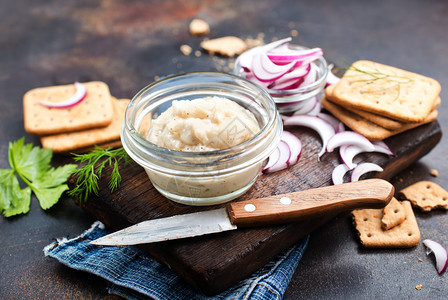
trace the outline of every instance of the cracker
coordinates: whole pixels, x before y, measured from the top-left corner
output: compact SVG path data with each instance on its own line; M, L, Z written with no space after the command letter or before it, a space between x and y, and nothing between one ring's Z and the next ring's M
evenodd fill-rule
M210 31L210 27L208 23L201 19L194 19L190 22L189 27L190 34L197 36L204 35L208 34Z
M59 134L40 137L43 148L52 148L54 152L60 153L63 152L68 152L77 149L117 140L120 138L120 133L126 108L130 100L126 99L116 100L118 99L113 98L114 114L113 120L109 125L105 127L73 132Z
M95 81L84 83L87 89L87 94L84 100L74 106L67 108L51 108L37 103L42 100L49 101L61 101L70 97L74 94L76 89L74 84L37 88L29 91L23 96L24 118L24 122L25 130L29 133L39 135L44 135L81 130L98 127L106 126L112 122L113 114L113 109L110 92L108 87L104 82Z
M400 202L394 197L393 197L387 206L385 206L383 212L383 216L381 220L381 222L383 230L388 230L400 224L404 221L406 217L404 209Z
M369 121L389 130L397 130L401 128L405 123L398 121L369 112L354 108L349 106L345 106L344 108L354 113L359 115ZM329 85L325 90L325 97L330 101L334 100L333 91L336 85ZM441 103L441 99L442 98L438 97L433 105L433 109L437 108Z
M399 128L404 125L403 124L403 123L398 121L369 112L360 110L349 106L343 107L357 114L371 122L372 122L380 126L390 130L394 130ZM327 100L332 101L334 99L333 92L335 85L329 85L325 90L325 96ZM335 101L337 102L337 98Z
M121 139L119 139L117 140L108 142L94 145L81 148L74 149L63 153L70 154L75 153L80 154L87 153L95 149L95 147L106 148L110 148L115 149L123 146L122 145Z
M388 230L383 230L381 221L383 214L383 209L363 209L353 211L353 216L356 228L359 234L361 242L365 247L372 248L407 248L417 246L420 239L420 232L410 201L402 201L401 204L403 207L405 212L406 218L402 223Z
M338 105L329 101L323 97L322 102L323 107L329 111L337 118L354 131L359 133L363 135L372 141L382 140L392 136L411 129L430 122L436 120L438 113L438 111L434 109L426 118L425 120L419 123L410 123L404 124L401 128L394 130L389 130L374 123L353 112L349 111Z
M399 196L410 201L415 206L419 208L423 211L430 211L434 209L439 208L448 209L448 192L439 185L433 182L429 181L421 181L413 184L403 189L399 192Z
M211 54L219 54L224 56L231 57L242 53L247 50L247 46L245 42L241 39L237 37L231 36L224 37L208 40L201 42L200 46L204 49Z
M369 61L362 60L356 62L347 71L336 85L333 92L334 102L345 107L350 107L370 112L396 120L408 123L414 123L421 122L426 118L433 108L435 102L439 95L441 88L440 83L431 78L397 68ZM376 73L375 77L370 74ZM355 68L362 71L356 71ZM380 77L384 79L377 79Z

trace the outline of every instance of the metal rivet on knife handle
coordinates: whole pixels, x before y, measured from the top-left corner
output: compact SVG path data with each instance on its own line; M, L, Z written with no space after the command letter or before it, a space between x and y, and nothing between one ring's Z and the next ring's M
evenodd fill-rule
M244 207L245 211L250 212L252 212L256 210L256 206L255 205L250 203L251 204L246 204Z
M375 208L384 207L390 200L394 193L394 187L387 181L380 179L370 179L361 181L323 187L269 197L229 203L228 212L231 222L238 226L249 226L289 222L309 218L313 218L321 216L328 212L337 213L350 210L361 207L366 208ZM256 205L256 211L251 211L245 210L248 204ZM289 198L292 202L287 205L284 204L285 200L281 198Z
M288 205L292 203L292 202L291 198L287 197L281 197L280 199L280 203L284 205Z

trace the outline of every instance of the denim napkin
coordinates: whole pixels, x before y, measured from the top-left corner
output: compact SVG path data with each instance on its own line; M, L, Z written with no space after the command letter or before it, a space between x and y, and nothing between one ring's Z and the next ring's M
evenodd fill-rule
M101 222L96 221L91 228L76 238L59 240L45 247L44 252L46 256L52 257L72 268L89 272L97 275L109 281L108 292L129 299L168 299L172 300L189 299L205 300L214 299L281 299L298 264L308 244L309 235L294 246L284 251L266 265L248 277L227 290L215 296L207 296L195 290L181 279L166 266L158 262L143 252L137 246L98 246L88 243L109 233Z

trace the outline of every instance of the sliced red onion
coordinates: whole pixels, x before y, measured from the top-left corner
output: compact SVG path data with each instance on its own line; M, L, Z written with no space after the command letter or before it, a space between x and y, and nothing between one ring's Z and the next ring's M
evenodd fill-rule
M321 102L317 100L315 105L312 110L307 113L308 115L313 116L317 116L318 113L321 112L322 108L322 106Z
M329 139L334 135L335 135L335 131L333 127L326 121L319 118L315 116L305 115L293 115L284 121L284 125L287 126L293 125L302 126L308 127L314 130L320 135L323 145L321 150L318 155L319 158L325 153Z
M284 75L281 79L277 80L278 83L282 83L285 81L287 81L302 78L308 74L311 68L310 65L305 65L307 66L302 66L294 69Z
M341 123L338 119L331 115L327 113L321 112L319 112L316 116L326 121L331 124L334 128L336 130L337 130L340 123Z
M315 82L317 77L317 67L314 63L310 63L310 69L307 75L303 78L303 82L301 83L299 87L305 87Z
M266 54L267 53L258 53L253 56L252 65L252 69L253 73L257 79L263 82L271 82L279 78L291 70L295 66L295 61L285 65L278 65L272 62Z
M264 172L275 164L276 164L279 159L280 155L280 151L278 147L276 147L269 157L267 163L262 170L262 172Z
M311 111L312 111L319 101L318 100L316 97L312 97L308 99L307 99L302 102L302 106L293 113L293 115L300 115L307 114Z
M334 168L332 172L332 181L334 185L341 184L345 181L343 180L345 175L349 169L345 164L340 164Z
M373 141L372 144L373 144L375 148L375 152L380 152L388 155L394 157L395 155L387 145L384 141Z
M87 89L85 85L81 83L77 82L74 83L76 90L76 91L74 95L69 98L64 100L64 101L59 102L55 102L39 101L38 103L45 106L53 108L66 108L71 107L77 104L83 100L86 97L87 93Z
M302 144L299 138L295 136L295 135L288 131L283 131L282 137L281 140L287 143L290 149L291 155L290 153L290 158L287 164L292 165L296 163L299 159L302 151Z
M344 123L342 122L341 121L338 125L337 129L336 130L337 133L342 132L344 132L346 130L345 127Z
M326 80L326 84L327 86L329 85L338 83L340 80L340 78L336 76L336 75L332 73L332 70L334 66L333 64L329 64L328 67L328 72Z
M271 61L275 63L280 65L289 63L293 61L298 62L301 66L304 62L317 59L318 57L323 56L323 51L319 48L315 48L313 49L295 50L291 49L287 49L281 52L279 51L272 51L267 54Z
M351 144L342 145L339 152L341 158L346 165L351 169L352 169L357 166L356 165L353 161L354 157L359 154L365 152L377 152L389 155L389 156L393 156L393 153L389 150L391 149L386 149L372 142L374 146L374 150L372 151L365 151L363 148L356 145L349 145Z
M350 131L344 131L336 134L328 141L327 150L328 152L332 152L336 148L347 144L354 145L358 146L366 151L374 151L375 149L374 145L367 138L360 134L356 132Z
M291 41L291 37L290 37L280 40L261 46L253 48L245 52L238 57L239 65L244 69L248 70L252 69L252 61L253 57L256 53L267 52L280 46L290 41Z
M445 248L439 243L429 239L424 239L423 244L428 248L427 250L427 254L428 256L431 252L434 253L435 258L436 262L436 268L439 274L441 274L446 270L448 262L448 254Z
M365 162L358 165L353 169L351 176L351 181L353 182L358 181L361 176L369 172L379 172L383 171L383 168L377 164Z
M339 153L341 158L344 163L350 170L356 167L358 165L352 162L355 156L364 151L361 147L354 145L342 145L340 148Z
M275 82L270 84L268 87L271 90L275 90L280 91L294 89L300 88L299 87L303 81L303 78L297 78L295 79L291 79L287 81L285 81L281 83L277 83Z
M310 69L311 68L309 64L308 65L302 66L298 68L294 69L289 72L285 74L280 78L273 82L269 85L269 89L276 90L280 90L295 89L299 87L304 80L304 77L309 73Z
M278 145L277 147L279 151L279 157L277 161L271 166L267 168L264 168L263 173L268 174L266 173L271 173L284 169L288 167L288 161L290 160L291 154L291 153L290 149L288 145L285 141L281 140Z

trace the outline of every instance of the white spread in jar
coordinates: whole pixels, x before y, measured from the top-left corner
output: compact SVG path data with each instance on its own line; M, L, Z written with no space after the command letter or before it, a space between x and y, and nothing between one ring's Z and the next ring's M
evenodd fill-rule
M174 100L171 107L162 113L160 116L153 120L146 139L159 146L179 151L192 151L196 152L217 150L231 147L241 143L249 139L257 133L260 129L257 121L252 113L235 102L226 98L214 97L207 97L190 100Z

